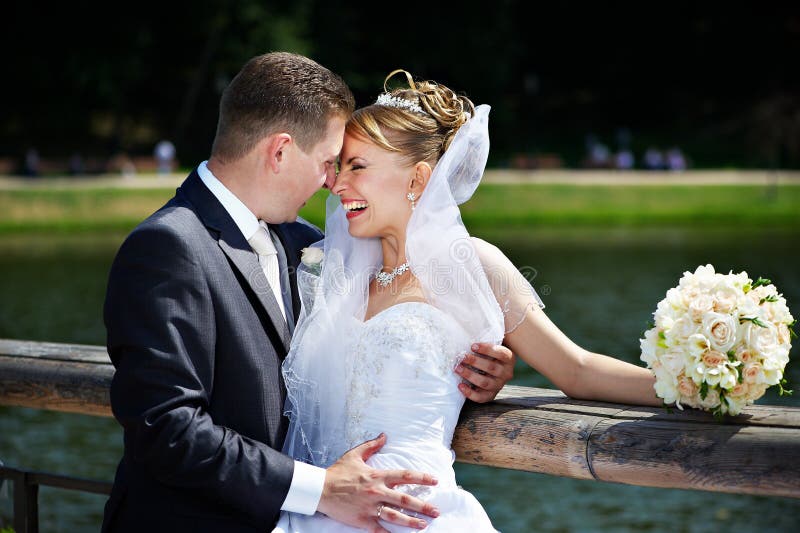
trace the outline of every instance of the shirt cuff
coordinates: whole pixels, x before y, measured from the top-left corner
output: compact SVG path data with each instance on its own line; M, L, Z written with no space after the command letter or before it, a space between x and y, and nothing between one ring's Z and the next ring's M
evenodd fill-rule
M282 511L294 512L306 515L313 515L317 510L324 486L326 470L303 462L295 461L293 474L289 490L285 499L281 507Z

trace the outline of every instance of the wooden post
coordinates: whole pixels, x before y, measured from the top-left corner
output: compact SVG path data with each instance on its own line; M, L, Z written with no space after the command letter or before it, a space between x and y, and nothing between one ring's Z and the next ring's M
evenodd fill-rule
M464 410L454 438L453 446L459 461L561 476L646 486L794 497L800 496L800 408L752 405L738 416L717 423L710 413L691 409L685 411L573 400L554 390L507 386L494 403L487 405L470 405Z
M685 411L573 400L556 390L507 386L493 403L482 405L467 403L452 441L457 461L568 477L638 485L800 498L800 408L758 405L747 407L741 414L719 423L708 413L691 409ZM108 389L114 370L103 347L0 340L0 405L14 405L103 416L110 416Z
M22 341L0 340L0 404L111 417L109 387L114 371L104 347Z

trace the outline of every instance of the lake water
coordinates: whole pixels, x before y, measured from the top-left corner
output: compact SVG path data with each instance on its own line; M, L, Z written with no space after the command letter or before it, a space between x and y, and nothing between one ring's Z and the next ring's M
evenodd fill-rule
M800 316L800 254L796 246L800 233L692 229L520 231L484 236L499 245L517 265L536 269L535 284L547 306L546 312L563 331L583 347L638 364L638 340L657 303L685 271L710 262L721 272L746 270L752 277L769 277L784 294L795 316ZM455 469L463 487L475 493L501 531L612 531L617 532L796 531L800 515L799 500L635 487L458 464ZM0 338L103 344L105 335L101 315L107 271L122 235L0 236ZM121 432L115 420L18 408L0 407L0 460L9 465L111 481L121 450ZM42 532L98 532L105 497L43 487L40 494L40 522ZM795 346L787 371L790 387L799 392L795 397L781 398L771 391L758 403L800 405L800 373ZM520 363L513 385L551 386L542 376ZM10 491L0 491L0 525L9 523L11 513Z

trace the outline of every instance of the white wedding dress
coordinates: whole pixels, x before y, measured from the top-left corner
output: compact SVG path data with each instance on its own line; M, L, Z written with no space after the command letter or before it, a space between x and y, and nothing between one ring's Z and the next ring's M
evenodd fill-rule
M457 485L453 469L454 453L451 448L451 440L465 398L457 389L460 379L453 369L470 345L470 337L452 318L432 305L421 302L404 302L386 309L364 322L346 342L350 356L343 363L346 369L345 388L341 393L346 395L343 449L349 449L384 432L387 436L387 444L366 462L376 469L408 469L433 474L439 483L432 487L413 485L400 486L396 489L411 494L435 505L442 514L434 519L407 512L430 522L426 532L495 532L489 518L477 499ZM354 532L359 530L335 521L320 513L310 516L283 512L275 531L283 533ZM382 526L393 532L411 532L416 530L382 521Z

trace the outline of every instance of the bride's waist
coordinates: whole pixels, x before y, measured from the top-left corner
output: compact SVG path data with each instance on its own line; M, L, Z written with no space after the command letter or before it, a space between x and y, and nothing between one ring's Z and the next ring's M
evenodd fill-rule
M452 450L443 446L419 446L412 448L404 446L391 446L387 443L378 453L369 458L367 464L374 468L386 470L395 470L400 469L417 471L433 475L438 479L441 487L455 486L455 477L453 466L455 455Z
M442 448L449 449L457 419L457 413L447 416L418 418L405 416L390 416L366 413L352 418L347 423L347 435L354 440L374 438L381 433L386 433L389 441L392 445L407 448L422 446L428 448Z

